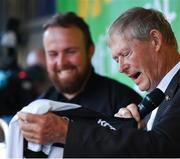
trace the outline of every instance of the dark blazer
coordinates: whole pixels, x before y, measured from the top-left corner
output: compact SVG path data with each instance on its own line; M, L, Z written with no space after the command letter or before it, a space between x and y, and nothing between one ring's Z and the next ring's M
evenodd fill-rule
M165 93L167 95L165 99L159 107L159 110L156 117L154 125L151 131L142 130L138 130L135 128L125 128L115 131L100 127L97 125L89 125L83 121L79 122L69 122L69 128L67 138L64 151L64 157L180 157L180 87L180 70L178 72L171 81Z

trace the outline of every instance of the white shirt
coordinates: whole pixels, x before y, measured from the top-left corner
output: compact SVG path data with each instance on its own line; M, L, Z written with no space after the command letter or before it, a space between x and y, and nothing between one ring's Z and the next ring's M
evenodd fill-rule
M178 62L165 76L160 82L157 87L158 88L164 92L165 92L165 91L170 83L172 79L178 71L180 68L180 62ZM157 107L157 108L153 110L150 118L147 124L147 129L148 131L152 129L152 127L157 111L159 107Z

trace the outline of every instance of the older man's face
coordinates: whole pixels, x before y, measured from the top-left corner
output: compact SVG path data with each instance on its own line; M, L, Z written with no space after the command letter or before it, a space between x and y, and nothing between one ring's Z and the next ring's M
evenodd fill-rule
M129 39L122 37L118 34L114 34L111 38L109 45L112 52L112 56L115 61L119 64L119 71L126 74L129 77L134 81L141 91L149 91L153 89L157 86L158 80L158 65L157 52L154 51L154 48L151 41L141 41L134 39Z

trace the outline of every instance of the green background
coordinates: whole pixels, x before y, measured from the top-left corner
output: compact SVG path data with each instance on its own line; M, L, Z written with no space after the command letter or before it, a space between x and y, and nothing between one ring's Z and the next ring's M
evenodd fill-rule
M132 80L127 77L123 74L118 72L117 65L112 59L109 48L106 45L105 38L107 29L112 22L124 11L132 7L139 6L147 8L153 8L162 11L168 20L170 22L178 42L180 44L180 30L179 32L180 24L180 0L56 0L56 8L57 12L61 12L72 11L76 13L80 16L84 18L87 23L89 24L91 33L96 46L96 50L93 59L93 66L95 67L95 71L101 74L115 79L124 83L128 85L137 91L141 93L138 89L134 84Z

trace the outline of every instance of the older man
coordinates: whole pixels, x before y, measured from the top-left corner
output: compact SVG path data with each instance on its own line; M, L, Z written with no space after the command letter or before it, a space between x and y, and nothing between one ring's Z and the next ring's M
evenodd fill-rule
M66 127L61 132L60 141L65 143L65 149L64 156L67 157L180 157L180 153L179 149L180 145L180 91L179 87L180 79L180 57L178 50L177 43L173 32L168 22L160 12L152 9L137 8L133 8L128 10L116 19L114 23L111 26L108 33L108 44L111 49L113 58L119 65L119 71L124 73L132 79L142 91L151 91L157 87L166 93L166 98L160 105L158 109L154 110L148 123L148 130L128 128L115 131L110 131L97 127L88 125L84 122L77 124L70 121L68 126L61 121L61 125ZM141 121L136 104L132 104L120 110L117 115L122 116L128 112L133 117L139 122Z

